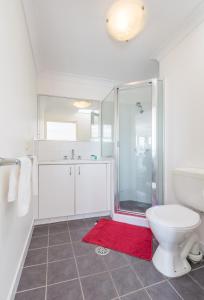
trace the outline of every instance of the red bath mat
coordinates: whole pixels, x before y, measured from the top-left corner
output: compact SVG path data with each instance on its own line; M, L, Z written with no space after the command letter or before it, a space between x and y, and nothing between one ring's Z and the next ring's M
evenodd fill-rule
M101 219L88 233L84 236L83 241L89 243L95 244L133 256L143 259L148 260L152 260L152 231L148 228L132 225L105 219Z

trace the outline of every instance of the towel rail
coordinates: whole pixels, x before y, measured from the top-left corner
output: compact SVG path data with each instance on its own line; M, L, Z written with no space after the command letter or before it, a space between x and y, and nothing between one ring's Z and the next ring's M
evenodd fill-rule
M14 165L17 164L15 165L20 165L20 161L19 159L5 158L0 157L0 166Z
M14 165L20 165L21 163L19 159L7 158L0 157L0 168L1 166ZM33 162L34 156L32 155L27 155L27 156L31 161L32 162Z

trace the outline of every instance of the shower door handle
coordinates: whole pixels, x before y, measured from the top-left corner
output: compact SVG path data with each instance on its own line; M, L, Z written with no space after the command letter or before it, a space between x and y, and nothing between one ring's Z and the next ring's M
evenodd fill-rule
M78 168L78 175L80 175L81 174L80 165Z

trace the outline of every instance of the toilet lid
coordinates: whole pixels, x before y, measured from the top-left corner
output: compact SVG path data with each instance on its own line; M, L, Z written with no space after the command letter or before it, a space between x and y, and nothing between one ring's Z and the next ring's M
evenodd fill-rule
M190 228L195 226L199 224L200 222L200 218L199 214L190 209L180 205L162 205L153 207L147 210L146 215L149 220L163 225L167 227L184 229L185 228Z

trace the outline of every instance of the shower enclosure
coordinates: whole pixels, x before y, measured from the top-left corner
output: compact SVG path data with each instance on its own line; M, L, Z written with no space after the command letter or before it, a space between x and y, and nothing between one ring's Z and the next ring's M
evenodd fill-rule
M147 208L157 204L161 204L163 199L163 183L162 179L163 161L163 133L162 80L153 79L146 81L126 84L113 89L110 94L106 97L102 103L102 157L114 157L115 161L115 188L114 217L120 220L122 215L136 216L143 217Z

